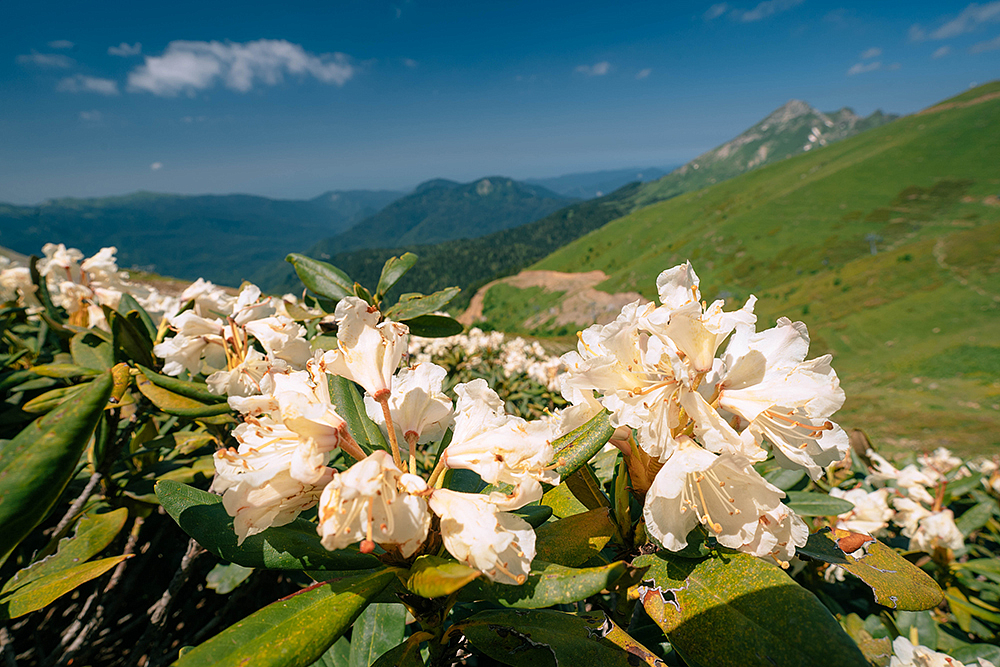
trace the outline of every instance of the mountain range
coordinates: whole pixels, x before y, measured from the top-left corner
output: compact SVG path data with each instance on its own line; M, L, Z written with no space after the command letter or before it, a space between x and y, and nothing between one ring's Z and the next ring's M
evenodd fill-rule
M662 168L652 167L640 169L634 168L574 173L556 177L523 179L525 183L542 186L564 196L581 199L591 199L606 195L632 182L647 182L659 179L674 170L676 166Z

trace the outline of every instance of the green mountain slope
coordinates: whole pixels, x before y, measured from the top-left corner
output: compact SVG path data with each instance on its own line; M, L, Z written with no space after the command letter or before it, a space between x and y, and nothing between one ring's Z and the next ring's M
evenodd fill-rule
M1000 192L1000 82L995 82L894 123L697 191L639 209L563 247L531 268L576 272L600 269L610 277L599 287L610 292L634 290L655 299L655 276L663 269L691 258L701 278L706 299L722 293L737 303L753 292L760 298L757 309L762 326L783 315L806 321L813 336L812 354L832 353L850 397L841 420L902 446L927 447L943 443L966 450L992 444L1000 421Z
M319 241L309 251L310 256L325 257L360 248L391 247L417 243L430 244L462 238L474 238L533 221L565 206L571 200L539 186L529 185L503 177L487 177L465 185L439 178L420 185L410 194L390 204L376 214L363 220L354 227L336 236Z
M0 244L26 254L39 254L43 243L56 242L79 248L88 255L107 245L118 246L119 265L192 280L201 276L223 284L238 285L262 262L283 258L284 254L312 244L316 238L351 227L360 215L368 214L398 197L400 193L351 191L327 194L310 201L278 200L246 195L188 196L140 192L124 196L84 199L57 199L35 206L0 205Z
M525 183L542 186L562 195L582 199L589 199L604 196L632 182L647 182L659 179L665 176L677 167L650 167L575 173L554 177L524 179Z

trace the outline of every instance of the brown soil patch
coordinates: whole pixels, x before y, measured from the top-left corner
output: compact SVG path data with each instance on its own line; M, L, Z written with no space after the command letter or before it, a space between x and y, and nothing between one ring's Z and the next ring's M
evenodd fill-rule
M547 291L565 292L565 296L555 308L555 325L575 324L606 323L615 319L623 306L636 300L649 301L636 292L628 292L612 294L595 289L596 286L607 279L607 275L600 270L583 273L567 273L552 271L526 271L488 283L474 295L467 310L457 318L463 325L470 326L484 320L482 309L485 294L492 286L502 283L519 288L540 287ZM529 318L523 325L530 330L553 317L551 310Z

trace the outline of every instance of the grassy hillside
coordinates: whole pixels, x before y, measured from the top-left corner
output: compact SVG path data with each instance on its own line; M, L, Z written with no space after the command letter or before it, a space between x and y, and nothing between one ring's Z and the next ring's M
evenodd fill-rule
M807 322L814 338L812 353L832 352L849 396L841 421L899 445L924 448L942 443L965 450L996 445L1000 417L1000 190L1000 100L989 96L1000 92L1000 81L972 90L933 109L707 188L639 209L563 247L531 268L577 272L600 269L610 276L600 287L609 292L634 290L654 299L657 272L689 258L695 263L707 299L722 293L737 302L754 292L762 326L783 314Z

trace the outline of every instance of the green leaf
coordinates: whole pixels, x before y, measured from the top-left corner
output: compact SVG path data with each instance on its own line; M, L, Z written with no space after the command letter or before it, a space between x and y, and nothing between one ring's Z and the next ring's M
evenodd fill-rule
M606 410L602 410L585 424L553 442L552 446L556 452L553 462L558 464L555 469L564 480L575 472L592 458L608 441L614 433L615 428L610 425L609 418L610 413Z
M155 339L157 332L157 327L149 314L136 300L132 295L126 292L122 294L117 310L120 313L127 316L134 312L150 340Z
M286 261L292 264L299 278L306 287L316 295L329 299L335 302L345 297L354 295L354 282L343 271L328 263L313 259L301 254L293 253L286 256Z
M992 558L982 558L956 563L955 562L954 566L961 569L968 569L977 574L981 574L1000 584L1000 559Z
M835 516L849 511L854 508L854 504L843 499L832 497L825 493L798 491L787 491L785 504L801 516Z
M523 519L535 529L546 523L553 514L552 508L544 505L529 505L513 511L511 513L516 515Z
M342 377L328 374L328 382L331 400L335 407L337 412L345 421L351 435L366 454L370 454L377 449L389 450L389 447L381 430L376 423L368 417L362 396L353 382Z
M629 570L628 564L620 561L607 565L588 568L573 568L540 561L535 559L526 583L519 585L495 584L481 578L462 589L459 600L473 600L488 599L508 607L534 609L547 607L558 604L571 604L611 587Z
M49 412L59 406L62 402L71 397L78 391L85 389L86 385L75 385L67 387L60 387L44 393L25 403L21 408L26 412L41 414Z
M109 307L103 306L104 311L111 328L115 348L121 353L116 360L120 362L132 362L152 367L156 362L152 349L153 345L150 336L145 332L145 327L136 315L132 320Z
M587 512L588 510L573 494L565 482L558 486L546 491L541 501L542 504L551 508L553 515L560 518L565 518L578 514Z
M228 401L226 396L212 393L205 383L181 380L177 378L160 374L142 365L136 365L139 370L149 381L158 386L185 397L204 403L223 403Z
M194 432L184 431L182 432L174 432L149 441L145 446L150 449L157 448L175 449L182 454L188 454L212 443L218 442L215 436L207 432L200 431Z
M955 521L956 525L963 535L967 536L974 531L981 529L990 519L996 510L997 503L991 500L979 503L966 511ZM24 410L28 409L26 404Z
M966 476L949 482L946 488L946 503L960 498L975 489L982 488L982 484L983 474L974 472Z
M825 562L837 563L869 585L873 590L876 602L884 606L899 610L916 611L934 608L944 599L944 593L935 581L927 574L902 557L898 552L877 540L866 543L866 553L857 558L843 552L836 541L854 534L848 531L824 529L810 536L805 549L799 549L799 553Z
M370 305L374 305L374 298L368 290L359 283L355 282L353 288L354 296L358 297Z
M45 377L56 378L68 378L90 376L98 375L102 371L91 368L85 368L76 364L64 363L54 363L34 366L29 370L37 375Z
M610 501L605 494L600 483L590 465L585 464L572 474L564 478L564 482L576 498L589 510L605 507L610 507Z
M616 533L616 525L612 522L609 508L600 508L545 524L536 530L536 557L544 561L574 567L579 566L599 554Z
M220 559L247 567L270 569L354 570L381 566L380 561L373 556L350 550L328 551L322 546L314 523L299 519L283 526L269 528L261 533L249 537L238 547L232 519L222 505L222 498L186 485L167 480L158 482L154 490L163 507L185 532Z
M968 665L978 665L977 659L982 658L996 665L1000 665L1000 647L988 644L974 644L976 645L962 646L951 651L951 656L958 661Z
M902 611L895 614L894 622L900 634L909 638L912 630L917 633L917 643L937 651L939 635L938 628L931 612L927 611L912 612L908 611Z
M112 384L110 373L105 373L93 381L83 390L64 401L60 406L36 420L0 448L0 563L4 560L23 538L46 517L73 475L77 464L99 420L110 396Z
M413 593L425 598L434 598L447 596L461 588L481 575L480 571L453 560L431 555L425 555L417 558L412 567L406 582L406 588Z
M415 254L408 252L399 257L394 256L388 259L383 266L376 290L378 298L381 299L392 287L416 262L418 258Z
M419 635L412 635L411 638L386 652L374 663L373 667L424 667L425 664L421 654L420 641L414 637L419 638Z
M401 603L372 603L364 610L352 627L351 646L348 663L349 667L370 667L378 658L403 640L405 629L406 610Z
M110 370L114 364L114 349L110 341L103 338L92 330L88 330L74 335L70 342L70 350L73 361L77 366L101 371Z
M38 579L72 568L86 561L107 547L122 529L128 516L128 510L123 507L113 511L100 513L93 511L83 516L78 522L73 536L64 538L59 541L56 553L36 562L21 570L0 589L0 597L16 590Z
M617 628L605 618L599 621L595 614L582 618L558 611L544 610L521 611L487 610L475 614L457 625L473 646L495 660L514 667L555 667L559 665L617 667L645 664L653 665L655 657L647 651L629 651L608 640L605 628L609 625ZM644 659L639 656L643 653L648 657Z
M428 314L412 318L401 322L409 328L410 335L429 338L443 338L460 334L464 329L463 325L453 318L445 316Z
M0 619L13 619L42 608L56 599L83 584L102 575L120 562L132 556L122 555L89 562L36 579L6 594L0 596Z
M787 492L795 486L805 478L806 474L804 470L790 470L779 468L764 475L765 479L770 483L779 488Z
M420 316L430 314L439 310L456 296L461 290L457 287L449 287L429 295L413 294L404 294L396 304L384 312L385 318L400 322L414 319Z
M227 403L217 403L207 404L169 390L155 384L144 376L135 376L135 383L140 392L158 408L168 414L190 418L207 417L230 414L232 410Z
M320 658L309 667L347 667L350 649L350 643L347 638L342 636L320 656Z
M175 664L179 667L201 667L208 664L217 667L299 667L305 667L316 661L351 625L367 605L395 576L390 570L343 579L332 583L321 583L273 603L235 624L183 656Z
M674 647L697 663L714 667L799 667L803 665L823 665L827 667L866 667L868 663L855 644L829 612L814 595L797 584L779 568L751 555L723 550L718 556L699 560L680 558L663 551L635 559L633 566L651 566L639 591L645 610L667 635Z
M255 569L246 567L233 563L226 564L218 563L206 576L206 587L215 591L219 594L224 595L233 591L250 577Z

